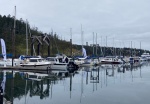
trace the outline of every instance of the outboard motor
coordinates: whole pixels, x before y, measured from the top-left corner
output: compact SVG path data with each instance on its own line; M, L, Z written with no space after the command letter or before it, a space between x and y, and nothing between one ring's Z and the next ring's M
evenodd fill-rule
M79 66L77 65L72 61L70 61L67 66L68 66L68 71L71 72L77 70L78 70Z

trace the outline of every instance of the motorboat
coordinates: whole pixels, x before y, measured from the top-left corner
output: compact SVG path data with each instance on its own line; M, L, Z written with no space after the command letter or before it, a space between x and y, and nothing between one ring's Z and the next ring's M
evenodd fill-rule
M72 70L77 70L79 68L77 64L75 64L73 60L72 61L70 57L69 59L66 55L62 54L57 54L56 57L47 57L46 60L52 63L50 67L52 70L65 70L63 71L67 70L65 71Z
M136 56L132 57L129 57L129 62L132 64L138 62L140 62L140 57Z
M150 59L150 54L145 52L146 53L144 53L141 55L142 59L147 60L149 61Z
M52 63L50 67L52 70L67 70L67 64L69 63L64 62L63 64L62 60L55 57L47 57L46 59L47 61Z
M122 64L124 62L122 60L114 56L107 56L103 58L100 60L100 63L105 64Z
M44 58L40 58L39 57L35 58L29 58L28 60L24 60L24 62L20 64L20 66L30 68L37 68L46 69L50 67L51 63L51 62L46 61Z

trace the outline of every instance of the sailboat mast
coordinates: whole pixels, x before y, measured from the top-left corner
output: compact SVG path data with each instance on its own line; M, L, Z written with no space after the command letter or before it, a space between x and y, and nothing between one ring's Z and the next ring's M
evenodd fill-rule
M81 25L81 38L82 50L83 48L83 35L82 24Z
M15 7L14 20L14 25L12 37L12 54L13 52L12 59L12 66L15 66L13 64L13 60L15 56L15 34L16 30L15 32L16 28L15 30L16 26L16 5Z
M107 46L107 35L106 37L106 48Z
M93 56L94 54L94 31L93 33Z
M97 32L96 34L96 57L97 55Z
M141 40L140 42L140 57L141 55Z
M132 40L131 43L131 58L133 56L132 51Z
M28 26L27 28L28 23L26 18L26 55L28 55L28 30L27 32L28 28L27 30Z
M70 54L72 57L72 28L70 28L70 34L71 38L70 41L71 45L71 49L70 52L71 50Z
M101 37L101 47L100 45L101 49L101 56L102 54L104 58L103 49L104 45L102 48L103 43L102 45L102 35Z
M15 9L14 18L14 31L13 29L14 33L14 37L15 36L15 32L16 24L16 7L15 5Z

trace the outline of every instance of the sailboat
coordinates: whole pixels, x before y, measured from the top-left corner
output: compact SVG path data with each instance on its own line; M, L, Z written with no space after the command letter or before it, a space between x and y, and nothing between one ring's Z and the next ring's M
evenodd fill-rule
M83 57L76 58L74 61L77 65L82 66L90 66L94 65L94 61L92 61L92 59L87 57L86 50L83 46L83 37L82 24L81 27L81 35L82 49L82 53Z
M82 52L83 56L84 57L78 58L74 60L77 65L78 63L78 65L83 67L86 66L90 66L95 65L94 61L90 58L88 58L86 52L85 48L82 48Z

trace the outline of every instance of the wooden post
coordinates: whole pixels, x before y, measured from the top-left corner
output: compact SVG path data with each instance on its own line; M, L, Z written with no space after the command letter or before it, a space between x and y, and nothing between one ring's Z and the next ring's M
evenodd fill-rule
M37 48L37 55L40 55L40 43L38 43Z

